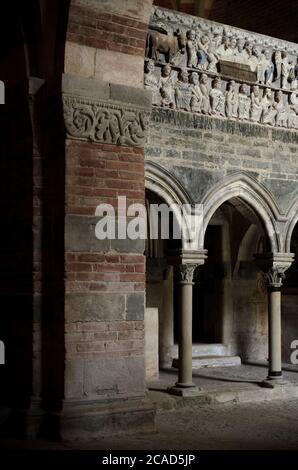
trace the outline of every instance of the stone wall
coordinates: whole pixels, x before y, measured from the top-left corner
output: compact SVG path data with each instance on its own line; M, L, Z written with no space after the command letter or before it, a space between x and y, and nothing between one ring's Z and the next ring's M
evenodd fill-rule
M297 161L298 143L297 132L277 130L264 126L202 116L196 116L188 113L157 108L152 111L149 135L145 153L145 159L158 165L180 184L194 202L200 203L214 186L234 174L247 174L272 194L282 213L286 213L298 195L297 178ZM230 292L232 307L225 314L224 322L227 333L223 334L224 340L230 344L231 352L239 354L246 360L263 360L267 358L267 311L266 290L255 273L244 270L231 281ZM284 306L284 317L287 318L287 312L289 301ZM284 349L289 348L288 344L284 343ZM296 302L296 296L291 305Z

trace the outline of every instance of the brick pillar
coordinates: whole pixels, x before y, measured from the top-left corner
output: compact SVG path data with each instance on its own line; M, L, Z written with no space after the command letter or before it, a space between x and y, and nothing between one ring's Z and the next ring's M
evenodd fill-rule
M103 202L117 208L117 196L126 196L128 204L145 202L144 185L144 153L143 146L147 124L147 117L152 98L146 91L75 77L63 76L63 93L65 121L67 131L66 150L65 275L65 417L73 413L72 401L79 401L87 407L95 400L98 405L108 399L137 398L143 400L145 391L144 346L144 313L145 271L144 240L97 240L95 233L95 227L100 218L95 217L96 207ZM74 432L74 420L69 428L65 423L66 431Z

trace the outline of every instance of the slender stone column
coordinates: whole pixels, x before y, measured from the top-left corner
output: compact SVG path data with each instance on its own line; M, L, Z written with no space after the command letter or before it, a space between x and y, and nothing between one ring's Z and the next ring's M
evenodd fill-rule
M173 358L174 334L174 303L173 280L173 266L169 266L164 270L163 289L163 294L162 311L160 317L160 365L162 368L171 366Z
M178 382L176 383L176 387L187 388L196 386L192 381L192 304L193 276L196 265L183 264L178 267L179 283L179 346L178 351L179 363Z
M266 275L267 279L268 297L268 339L269 361L269 369L267 378L264 382L264 386L270 386L269 381L271 382L282 377L281 339L281 289L283 280L285 277L285 272L291 265L295 256L290 253L269 253L262 255L255 255L257 264Z
M179 334L178 357L178 381L174 387L168 388L170 393L182 396L195 396L200 394L201 390L193 384L192 375L192 320L193 278L195 269L199 266L204 264L207 254L206 250L182 250L169 258L171 264L176 265L176 276L178 277L179 295Z
M281 343L281 292L282 280L284 277L284 268L280 266L275 266L270 269L267 274L268 284L268 337L269 359L269 363L268 380L277 379L282 377Z

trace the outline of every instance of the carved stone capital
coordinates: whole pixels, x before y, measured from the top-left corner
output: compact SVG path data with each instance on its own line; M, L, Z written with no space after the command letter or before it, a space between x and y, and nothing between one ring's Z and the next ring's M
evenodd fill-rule
M91 99L69 94L63 94L64 117L67 134L70 138L95 142L129 146L144 147L149 121L149 113L141 109L125 107L125 105L108 102L95 101Z
M281 265L279 266L277 265L273 267L269 269L269 270L266 274L267 281L269 289L280 289L282 286L283 281L285 277L285 272L288 268L288 266Z
M193 284L193 280L194 272L197 266L196 264L180 264L176 269L176 277L179 283Z
M257 255L255 256L257 264L265 274L268 288L272 291L272 289L277 290L281 288L285 277L285 273L289 268L293 262L294 256L292 253L273 253L265 255Z

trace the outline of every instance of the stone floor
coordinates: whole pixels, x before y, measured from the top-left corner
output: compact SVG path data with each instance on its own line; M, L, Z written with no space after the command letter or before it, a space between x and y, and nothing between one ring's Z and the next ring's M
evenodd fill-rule
M267 365L261 364L247 364L239 366L229 367L222 367L202 368L193 371L193 381L201 390L201 395L191 401L194 405L196 403L204 404L202 403L250 402L269 401L275 399L285 399L298 398L298 367L289 365L283 367L283 379L279 381L271 382L278 384L273 388L263 388L263 382L267 374ZM154 403L160 408L166 408L168 409L183 406L183 403L190 399L184 400L178 399L166 393L167 389L173 385L177 379L177 369L168 369L160 372L158 379L149 381L147 385L149 390L149 396Z
M285 384L271 389L259 387L266 374L266 368L261 365L244 365L237 367L202 369L194 372L194 380L203 390L201 397L189 399L174 397L165 393L167 387L176 381L177 371L173 369L161 373L158 381L150 382L148 396L157 408L155 432L143 433L122 434L85 441L75 441L56 444L44 441L0 441L0 449L14 449L18 448L33 449L125 450L149 449L153 450L190 449L196 450L251 449L298 449L298 371L290 370L284 372Z

